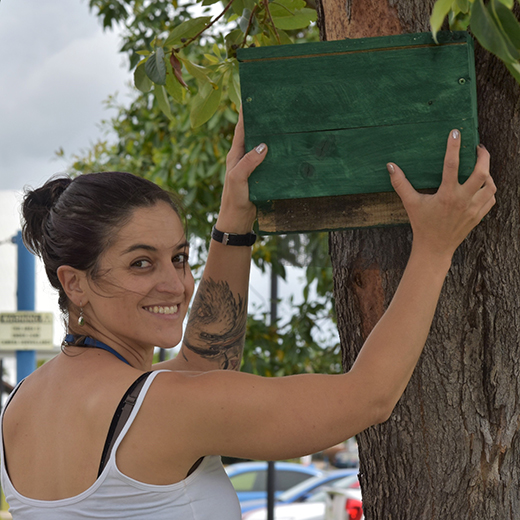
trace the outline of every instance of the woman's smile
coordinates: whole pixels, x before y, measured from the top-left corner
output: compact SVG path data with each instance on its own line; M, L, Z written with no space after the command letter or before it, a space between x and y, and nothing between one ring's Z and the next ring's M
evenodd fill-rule
M153 314L164 315L173 315L178 313L178 305L165 306L159 305L155 305L153 306L147 306L143 307L143 309Z

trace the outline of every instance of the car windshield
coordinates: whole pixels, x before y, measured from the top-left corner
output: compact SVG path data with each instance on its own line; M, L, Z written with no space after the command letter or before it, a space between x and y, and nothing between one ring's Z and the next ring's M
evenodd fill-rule
M329 487L341 489L346 489L351 487L357 483L358 479L357 475L352 475L338 480L329 486L322 486L325 487ZM327 492L321 489L323 488L320 485L320 490L310 496L306 501L307 503L326 502Z
M328 480L324 482L323 477L312 477L289 489L280 495L277 500L281 502L291 502L295 496L296 497L305 492L309 492L318 491L313 488L317 488L321 489L322 486L335 486L339 482L346 479L352 479L353 476L356 481L357 477L355 475L351 476L345 477L332 477Z
M286 491L280 495L277 499L282 502L286 502L292 500L293 497L297 496L306 490L311 489L315 486L321 481L322 481L322 477L312 477L296 485Z

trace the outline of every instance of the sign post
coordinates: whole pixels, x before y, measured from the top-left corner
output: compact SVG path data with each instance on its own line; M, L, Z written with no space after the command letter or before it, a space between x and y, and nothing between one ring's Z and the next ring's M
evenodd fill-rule
M0 351L7 350L21 352L34 352L37 350L48 350L53 348L53 312L19 311L17 312L6 312L0 313Z

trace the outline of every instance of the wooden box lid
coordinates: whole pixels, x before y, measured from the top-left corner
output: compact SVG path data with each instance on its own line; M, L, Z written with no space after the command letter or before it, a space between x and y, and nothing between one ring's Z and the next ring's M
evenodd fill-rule
M244 49L238 51L247 150L264 141L269 147L268 156L250 177L250 198L258 207L260 233L279 233L399 224L406 221L406 215L390 183L385 163L392 160L402 168L416 189L430 189L439 187L447 137L451 129L458 128L462 136L461 162L459 176L461 182L469 176L475 163L478 132L473 42L467 32L441 32L435 44L430 33L425 33Z

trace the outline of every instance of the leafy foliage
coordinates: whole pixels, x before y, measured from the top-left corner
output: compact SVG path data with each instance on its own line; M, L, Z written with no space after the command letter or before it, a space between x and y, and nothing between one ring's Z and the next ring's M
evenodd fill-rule
M482 0L437 0L434 6L430 20L434 37L440 29L447 15L448 16L450 28L454 30L463 30L470 29L475 37L483 47L497 56L506 66L518 83L520 83L520 24L513 12L515 0L490 0L487 4Z
M129 54L131 68L136 67L134 74L135 86L143 92L148 92L155 85L153 90L159 101L159 107L170 120L173 116L166 102L166 92L175 102L188 104L190 108L190 121L193 129L205 123L216 113L219 104L230 100L236 107L240 105L240 93L236 50L247 45L268 45L292 43L301 35L297 32L306 29L317 19L316 10L307 6L305 0L231 0L223 5L221 12L215 16L208 15L192 17L189 10L192 4L181 5L175 2L136 0L90 0L90 6L98 11L105 28L123 23L125 43L120 50ZM189 45L202 37L208 50L200 60L194 60ZM213 10L219 2L214 0L204 0L199 6L199 11ZM196 79L195 84L189 86L184 79L184 74ZM218 29L225 30L225 36L219 33Z
M340 350L339 342L323 345L316 341L313 335L313 329L322 322L332 319L329 311L323 302L312 303L306 302L295 308L296 312L283 325L273 326L267 325L269 316L265 313L259 317L253 316L248 317L248 333L246 337L242 370L251 373L268 376L279 376L313 372L324 373L341 373L341 366L339 354Z

